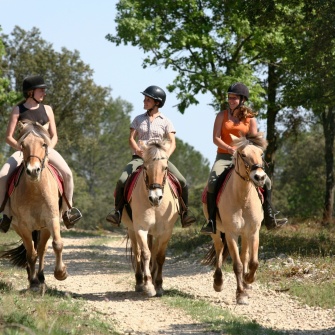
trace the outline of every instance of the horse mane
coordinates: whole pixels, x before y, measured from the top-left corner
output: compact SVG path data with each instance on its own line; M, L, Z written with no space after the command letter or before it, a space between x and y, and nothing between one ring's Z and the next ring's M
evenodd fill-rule
M150 140L146 145L142 145L142 147L144 151L143 157L144 161L155 160L164 159L164 158L168 159L167 154L168 146L170 142L171 141L165 140Z
M259 147L264 151L266 148L268 143L264 137L264 135L262 132L258 132L256 135L250 135L242 136L238 138L235 138L233 141L234 146L239 149L239 148L243 148L248 145L251 144Z
M23 126L19 133L19 137L18 142L20 145L26 137L27 137L29 133L32 133L39 137L41 137L46 143L48 146L50 143L50 135L48 131L39 123L35 121L27 120L25 120L21 122L25 124Z

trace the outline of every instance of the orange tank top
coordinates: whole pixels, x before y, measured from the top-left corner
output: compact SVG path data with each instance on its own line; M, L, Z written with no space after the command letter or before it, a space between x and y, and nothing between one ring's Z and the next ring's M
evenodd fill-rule
M228 119L228 110L223 111L223 120L221 130L221 139L227 144L231 146L232 144L232 140L230 136L230 134L232 134L238 137L240 137L242 132L242 135L246 135L249 131L250 127L250 118L247 118L242 121L235 123L231 120ZM228 153L228 151L224 149L220 148L218 148L217 152L220 153Z

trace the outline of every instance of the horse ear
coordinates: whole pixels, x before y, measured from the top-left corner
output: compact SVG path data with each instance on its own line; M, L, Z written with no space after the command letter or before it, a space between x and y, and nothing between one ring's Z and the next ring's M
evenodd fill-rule
M26 124L20 121L18 121L18 124L17 124L19 132L21 132L24 127L25 129Z
M43 125L43 128L46 130L50 129L49 128L49 122L47 122L47 123Z
M232 134L230 134L230 135L232 139L232 141L233 141L237 139L238 139L238 137Z

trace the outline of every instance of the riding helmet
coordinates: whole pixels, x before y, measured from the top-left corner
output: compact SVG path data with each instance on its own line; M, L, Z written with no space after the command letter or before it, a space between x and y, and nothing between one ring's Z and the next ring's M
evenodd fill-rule
M44 81L44 80L41 76L37 75L35 76L30 76L26 77L23 81L23 93L24 93L37 88L46 88L47 86Z
M159 102L158 108L159 107L163 107L165 103L166 99L166 95L164 91L164 90L157 86L153 86L155 85L147 87L143 92L141 92L142 94L151 98Z
M239 82L233 84L228 88L227 93L234 94L242 96L247 100L249 99L249 90L245 84Z

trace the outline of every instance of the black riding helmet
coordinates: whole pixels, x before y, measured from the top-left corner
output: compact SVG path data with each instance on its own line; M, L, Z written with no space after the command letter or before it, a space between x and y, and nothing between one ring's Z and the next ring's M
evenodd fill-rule
M249 99L249 90L245 84L238 82L233 84L228 88L227 93L238 95L244 97L246 101L247 100Z
M140 92L144 95L149 97L153 99L159 103L158 107L163 107L165 103L166 99L166 95L164 91L164 90L157 86L153 86L155 85L147 87L143 92Z
M28 98L28 92L37 88L46 88L47 86L44 81L43 77L37 75L35 76L29 76L24 79L23 82L22 88L25 98Z

